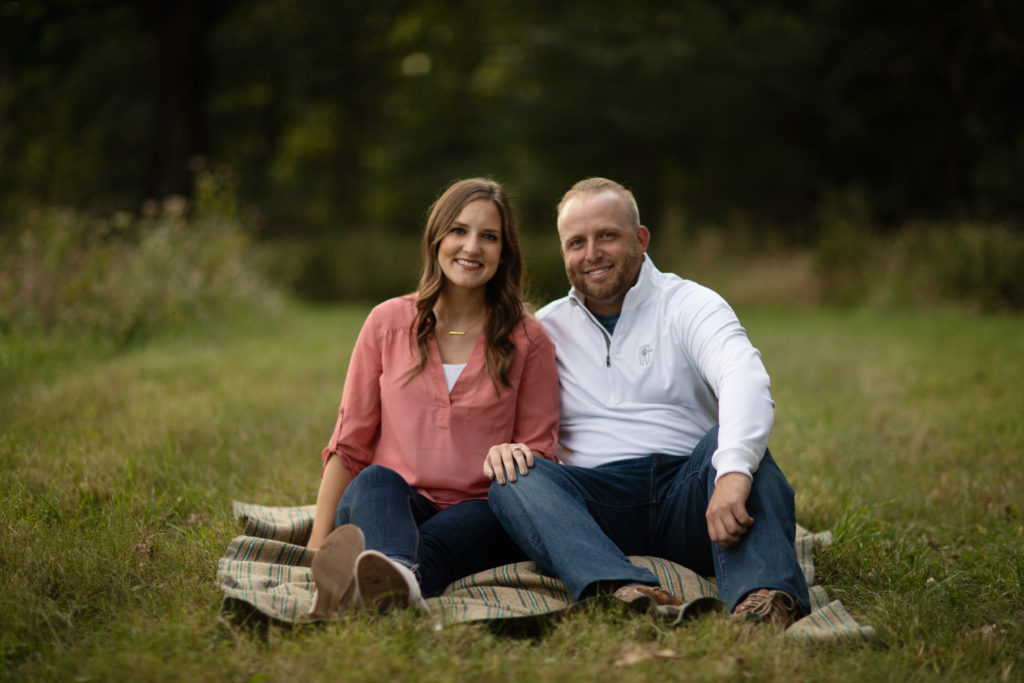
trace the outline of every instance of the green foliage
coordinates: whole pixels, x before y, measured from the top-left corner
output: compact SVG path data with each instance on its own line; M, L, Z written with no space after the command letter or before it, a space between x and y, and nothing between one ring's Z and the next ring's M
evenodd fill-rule
M952 308L993 312L1024 311L1024 283L1018 274L1024 271L1024 233L1008 225L971 223L934 224L916 223L885 232L876 227L858 195L834 198L820 214L820 234L814 247L793 246L743 227L732 229L699 228L672 232L667 224L654 228L650 252L658 267L714 288L735 304L800 308L820 304L905 310ZM268 240L258 245L260 269L307 300L376 302L414 290L420 267L419 242L413 237L365 230L317 240ZM563 295L569 290L554 228L542 233L522 235L521 244L525 260L524 295L536 307Z
M928 230L922 239L923 243L917 258L926 261L930 260L936 263L936 287L946 296L955 299L964 299L984 310L1024 310L1024 279L1020 278L1024 270L1024 234L1005 225L964 224L950 230Z
M50 336L73 338L94 337L118 347L163 328L185 325L249 309L272 310L279 302L279 295L261 278L248 260L249 239L235 220L214 214L189 219L185 201L170 199L161 206L150 203L143 218L136 219L122 212L110 218L95 218L66 209L34 208L24 212L15 229L0 241L0 331L17 337ZM213 190L207 189L204 201L215 202Z
M420 255L420 244L411 238L398 238L387 235L368 236L363 233L321 240L300 249L301 264L293 286L298 295L310 301L327 301L334 300L375 302L414 291L419 281Z
M146 33L139 30L139 13L130 3L111 3L100 11L88 11L69 2L5 3L0 10L0 151L0 204L18 199L105 211L137 205L148 161L146 152L153 115L151 73L139 67L147 63L151 49ZM97 36L117 37L98 41Z
M373 303L414 291L418 283L422 261L419 241L412 236L388 234L381 231L364 230L316 240L268 240L256 246L261 270L303 299L309 301L337 301ZM553 230L546 238L524 236L521 243L525 261L523 289L525 299L536 307L564 294L569 290Z
M872 255L872 245L876 240L866 201L861 193L852 192L834 193L826 199L820 211L820 235L814 252L824 294L831 301L843 304L849 304L863 301L870 285L870 268Z
M953 305L986 311L1019 311L1024 309L1024 283L1019 276L1024 270L1024 232L1001 224L960 223L947 225L913 224L887 235L880 235L861 221L840 220L828 225L814 253L823 294L830 302L905 307L937 307Z
M242 2L185 0L166 4L57 2L7 2L0 11L0 210L15 198L107 212L187 189L187 161L198 154L220 160L238 173L240 202L265 216L261 234L281 239L350 235L371 224L405 235L417 233L425 206L452 180L471 175L497 176L519 194L527 232L549 224L551 206L571 183L589 174L615 177L636 189L644 212L656 216L680 204L699 222L722 222L738 211L763 228L805 245L814 237L813 206L851 186L885 227L915 219L1019 222L1024 206L1019 188L1024 180L1024 61L1021 48L1023 5L1010 0L894 3L858 0L739 3L640 0L607 12L581 0L480 3L261 0Z

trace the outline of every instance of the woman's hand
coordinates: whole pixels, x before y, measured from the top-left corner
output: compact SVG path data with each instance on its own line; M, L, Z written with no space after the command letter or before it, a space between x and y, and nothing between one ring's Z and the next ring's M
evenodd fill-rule
M512 444L506 443L493 446L489 449L483 464L483 473L490 480L495 480L503 486L507 481L515 481L517 477L517 471L524 476L528 474L528 469L534 466L534 453L524 444Z

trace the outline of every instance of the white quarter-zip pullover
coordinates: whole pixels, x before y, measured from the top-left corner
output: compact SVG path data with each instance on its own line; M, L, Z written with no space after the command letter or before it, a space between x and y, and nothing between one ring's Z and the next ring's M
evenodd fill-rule
M591 467L613 461L656 454L687 456L711 427L719 423L718 448L711 461L719 477L733 471L753 476L766 449L774 418L769 377L759 356L729 305L714 291L670 273L661 273L646 254L637 283L628 292L612 336L584 305L582 296L573 288L568 296L546 305L536 314L556 346L560 391L560 457L566 464Z

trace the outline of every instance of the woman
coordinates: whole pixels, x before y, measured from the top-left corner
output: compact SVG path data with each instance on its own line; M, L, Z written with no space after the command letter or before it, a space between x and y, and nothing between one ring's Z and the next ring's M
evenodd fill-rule
M476 177L455 183L433 204L423 238L423 270L417 293L389 300L373 308L359 336L348 369L336 428L322 455L324 464L309 547L319 549L312 565L317 592L311 616L328 617L343 607L364 605L382 608L409 604L425 610L424 596L438 595L452 580L484 569L525 558L492 515L486 500L489 477L516 479L516 470L525 475L535 456L553 456L557 438L558 400L554 348L537 320L523 313L520 288L522 263L513 211L500 184Z

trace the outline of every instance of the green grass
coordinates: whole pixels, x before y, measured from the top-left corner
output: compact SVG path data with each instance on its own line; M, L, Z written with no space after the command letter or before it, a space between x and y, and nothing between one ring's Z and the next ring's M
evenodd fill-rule
M157 338L120 355L97 347L41 349L0 340L0 679L151 680L577 680L1021 680L1024 676L1024 475L1020 467L1024 438L1024 322L1020 318L826 311L751 311L741 314L772 375L778 413L771 448L797 490L798 520L810 529L835 531L835 543L817 555L818 580L858 618L878 629L879 642L866 646L813 646L709 616L673 630L647 617L590 609L569 614L538 639L516 639L473 624L433 631L429 621L406 614L356 618L322 628L242 630L221 617L215 563L238 528L229 516L231 499L270 504L301 504L313 501L319 476L319 453L332 430L348 355L367 308L315 309L293 307L266 321L235 322ZM624 653L646 647L669 649L675 656L615 666Z

